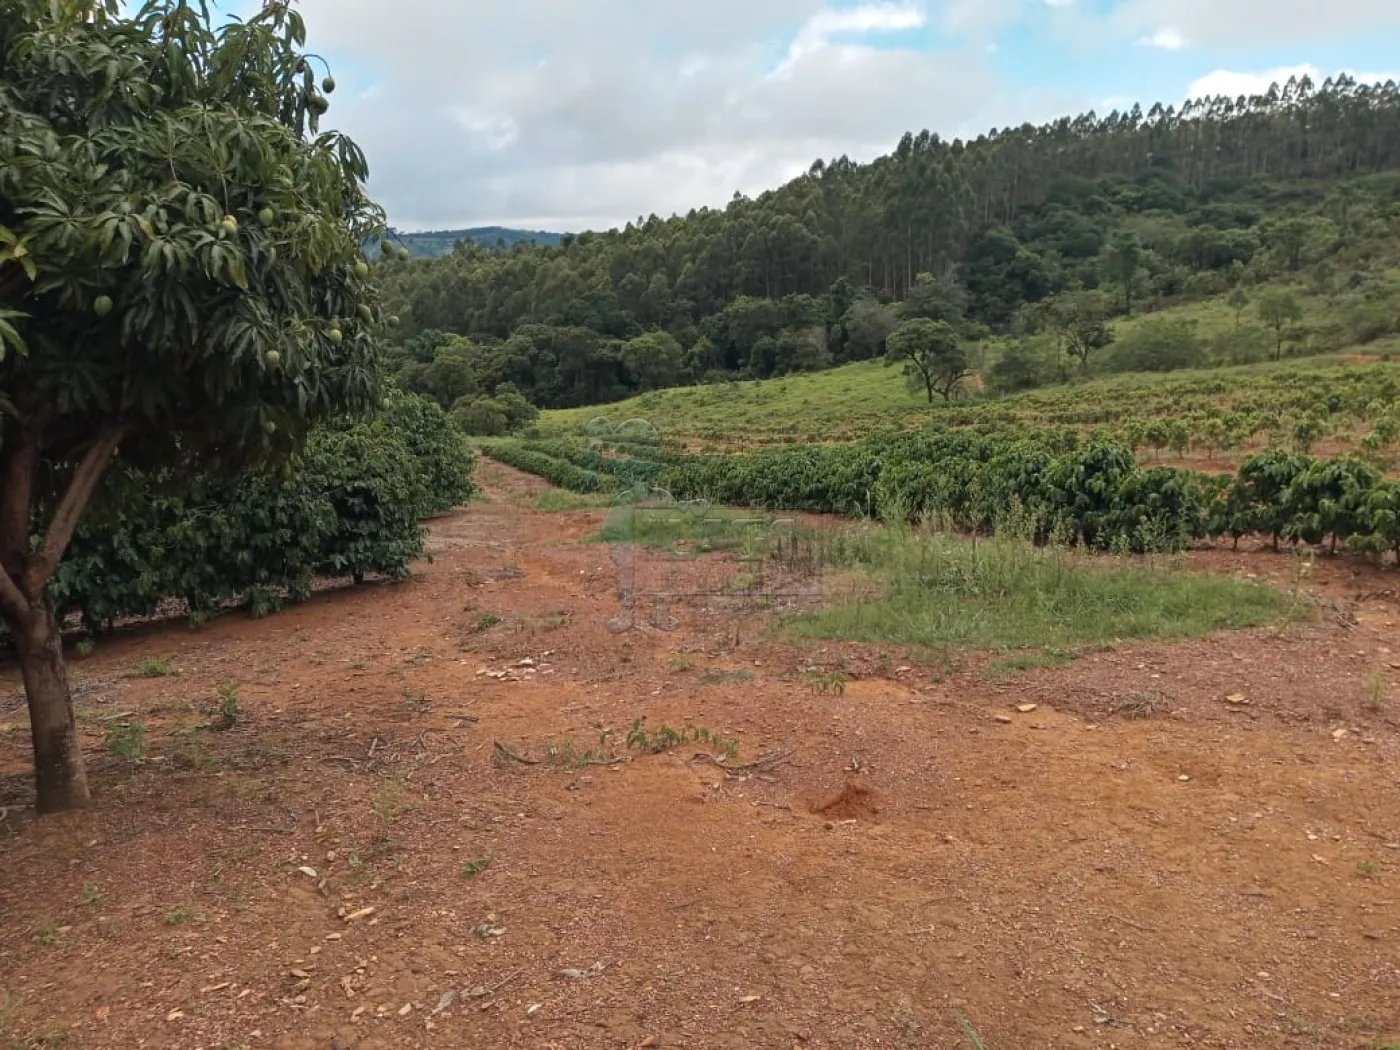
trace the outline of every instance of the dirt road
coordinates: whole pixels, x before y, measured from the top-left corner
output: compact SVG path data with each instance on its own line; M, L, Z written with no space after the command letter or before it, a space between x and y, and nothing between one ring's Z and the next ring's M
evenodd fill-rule
M404 1048L906 1048L972 1047L958 1021L964 1016L990 1050L1189 1047L1374 1049L1400 1040L1400 640L1395 574L1322 561L1312 585L1340 601L1315 623L1178 644L1123 645L1058 668L988 679L977 655L923 667L901 651L848 646L793 648L764 625L695 603L678 608L679 629L608 634L616 578L593 511L543 515L527 508L536 481L485 463L490 498L433 525L434 559L408 584L333 591L261 622L234 614L197 631L169 623L127 632L73 663L97 803L90 812L36 822L28 809L28 734L17 672L0 668L0 1047L400 1050ZM736 773L695 755L717 749L697 741L649 755L624 744L636 718L648 729L700 727L737 744L736 766L777 751L786 759ZM1214 568L1290 579L1288 557L1214 552L1196 559ZM814 690L799 671L810 664L850 674L843 692ZM171 675L139 677L139 666L167 658ZM236 719L221 730L220 704L236 695ZM583 765L588 751L631 761Z

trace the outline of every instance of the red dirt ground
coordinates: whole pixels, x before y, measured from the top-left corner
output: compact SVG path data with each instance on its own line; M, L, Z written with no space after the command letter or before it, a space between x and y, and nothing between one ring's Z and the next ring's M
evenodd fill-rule
M752 622L697 604L678 607L679 630L608 634L616 581L606 547L578 542L597 527L598 512L541 515L525 508L536 481L485 463L490 498L434 523L434 559L408 584L333 591L261 622L233 614L196 632L172 622L127 631L72 665L96 802L90 812L36 821L28 808L28 735L17 673L0 668L0 1047L329 1050L666 1048L970 1048L957 1023L963 1013L990 1050L1186 1047L1376 1049L1400 1037L1400 697L1372 705L1367 680L1379 672L1394 698L1400 669L1396 571L1325 558L1304 578L1290 556L1208 550L1191 556L1201 567L1301 583L1330 599L1317 622L1175 644L1129 644L1009 679L983 678L979 655L923 668L902 651L852 646L793 648ZM621 764L564 768L493 759L493 742L539 760L550 742L572 740L580 753L644 716L651 727L692 721L737 740L740 765L779 748L792 756L747 778L695 759L695 744ZM134 762L103 747L108 725L143 723L145 756ZM809 663L852 673L844 693L811 692L799 675ZM219 684L237 681L240 716L232 730L213 731ZM170 658L171 677L136 677L146 657Z

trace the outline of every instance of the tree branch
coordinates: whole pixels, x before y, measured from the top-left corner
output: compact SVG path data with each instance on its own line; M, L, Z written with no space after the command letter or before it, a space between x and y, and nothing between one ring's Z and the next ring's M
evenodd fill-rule
M23 586L30 595L38 595L58 566L80 518L118 445L130 429L124 424L112 426L102 432L78 464L67 489L55 510L39 549L28 559Z
M23 568L23 560L29 546L29 527L33 483L39 459L39 443L32 433L21 427L16 427L6 447L0 448L0 565L10 572L18 573Z
M30 606L23 593L5 568L0 565L0 610L4 611L16 626L27 626L29 622Z

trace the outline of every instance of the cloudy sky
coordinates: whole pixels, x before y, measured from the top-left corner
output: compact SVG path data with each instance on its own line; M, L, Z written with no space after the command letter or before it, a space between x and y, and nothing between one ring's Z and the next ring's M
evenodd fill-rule
M372 191L401 230L436 229L495 224L554 230L604 229L653 212L664 216L770 188L806 169L816 157L870 158L890 150L904 131L928 128L950 138L1068 113L1224 91L1241 94L1297 72L1400 78L1400 2L1393 0L465 0L300 0L315 51L328 58L339 83L329 118L364 146L372 163Z

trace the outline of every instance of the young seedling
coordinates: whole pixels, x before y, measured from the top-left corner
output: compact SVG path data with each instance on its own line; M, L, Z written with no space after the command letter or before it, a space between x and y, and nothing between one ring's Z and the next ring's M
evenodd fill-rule
M174 673L169 659L155 658L144 658L137 666L137 676L145 678L156 678L169 676Z
M131 760L139 759L143 750L145 727L139 723L118 723L110 725L106 739L106 745L109 750L121 757Z
M482 858L464 863L462 870L463 876L470 879L480 874L488 868L492 863L494 859L493 854Z
M824 673L819 667L810 666L802 670L802 682L812 693L843 695L847 678L845 674L839 670Z
M56 923L51 918L44 918L37 923L34 929L34 940L40 945L46 947L55 945L59 939L59 931Z
M1378 713L1384 709L1387 692L1387 684L1385 676L1380 670L1376 670L1366 678L1367 707L1374 713Z
M220 700L218 711L219 718L211 727L217 731L226 731L232 729L238 721L240 716L238 686L232 682L217 687Z

